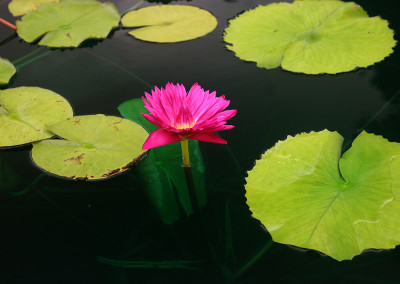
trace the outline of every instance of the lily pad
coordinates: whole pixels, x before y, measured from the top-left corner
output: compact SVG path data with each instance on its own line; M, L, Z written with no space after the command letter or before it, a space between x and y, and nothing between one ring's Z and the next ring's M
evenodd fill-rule
M24 15L31 11L37 10L38 7L44 4L50 3L53 2L59 2L59 0L13 0L9 3L8 8L14 17Z
M388 22L378 17L371 17L358 5L352 2L332 1L296 1L292 3L275 3L265 6L260 6L244 13L229 22L229 26L225 31L224 40L228 43L227 48L235 52L237 57L244 60L256 62L258 67L270 69L281 66L285 70L310 74L328 73L332 74L354 70L358 67L366 67L382 60L392 52L396 42L393 38L393 32L388 26Z
M59 176L75 179L103 179L128 170L129 166L139 160L146 152L141 147L147 138L148 134L140 125L123 118L98 114L98 115L77 116L72 118L68 118L53 125L49 126L50 131L67 140L52 139L41 141L33 144L32 154L32 158L35 163L44 170Z
M11 78L16 72L16 68L14 66L8 59L2 58L0 56L0 85L5 84L7 84Z
M73 116L73 112L72 108L67 100L56 93L49 90L36 87L19 87L0 91L0 147L20 145L52 137L54 134L47 129L46 125L54 124L59 121Z
M104 38L108 35L112 28L118 26L120 15L114 4L107 2L103 3L93 0L62 0L58 3L51 3L44 5L24 16L21 21L17 21L17 32L19 36L27 42L31 42L43 36L38 45L44 45L52 47L76 47L85 40L91 38Z
M128 33L141 40L146 41L162 43L186 41L201 37L209 33L215 29L217 25L217 19L209 12L194 6L182 5L160 5L147 7L134 11L128 13L122 17L121 22L124 27L140 27Z
M338 260L351 259L367 248L392 248L400 243L400 143L389 142L380 136L363 132L355 139L351 148L340 158L343 138L337 133L325 130L321 132L302 133L294 137L289 136L285 141L279 142L265 153L248 174L246 189L247 202L255 217L259 219L270 233L274 241L320 251Z

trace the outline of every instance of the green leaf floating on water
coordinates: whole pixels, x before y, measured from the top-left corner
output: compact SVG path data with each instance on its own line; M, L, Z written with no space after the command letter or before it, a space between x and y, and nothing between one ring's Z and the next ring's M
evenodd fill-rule
M124 27L139 27L130 32L131 35L141 40L162 43L186 41L201 37L209 33L215 29L217 25L217 19L209 12L194 6L182 5L160 5L147 7L134 11L128 13L122 17L121 22Z
M230 20L229 26L225 31L224 40L228 43L227 48L235 52L237 57L244 60L256 62L258 67L270 69L280 66L285 70L310 74L328 73L332 74L354 70L358 67L366 67L382 60L392 52L396 42L393 38L393 31L389 28L387 22L379 17L368 17L367 13L358 5L352 2L332 1L296 1L292 3L275 3L265 6L261 6L241 14L237 18Z
M343 138L338 133L326 131L303 133L279 142L265 153L248 174L246 189L247 202L255 218L259 219L271 234L274 241L320 251L338 260L351 259L367 248L394 248L400 241L400 143L389 142L380 136L363 132L355 139L351 148L340 158Z
M36 87L17 87L19 88L8 89L0 91L0 147L20 145L52 137L54 134L48 130L46 125L50 125L67 118L73 116L73 111L68 101L61 96L49 90Z
M109 33L113 27L117 27L119 22L120 16L117 9L111 2L101 3L94 0L62 0L58 3L51 3L41 6L35 11L33 11L23 17L21 21L17 21L17 32L19 36L27 42L31 42L43 36L38 45L44 45L52 47L76 47L85 40L91 38L105 38Z
M16 72L16 69L12 63L8 60L0 57L0 85L5 84L7 84L11 78Z
M150 133L160 127L158 127L150 122L141 115L141 113L149 113L147 109L145 108L143 100L140 98L136 98L138 99L133 99L126 101L117 107L121 115L126 118L131 120L139 124L146 129L148 133Z
M147 151L141 149L148 135L148 133L141 126L129 120L118 117L99 115L94 115L78 116L66 119L48 127L52 132L67 140L52 139L41 141L33 144L32 155L33 161L40 167L46 171L64 177L76 179L103 179L125 171L129 168L130 165L138 161Z
M10 12L11 12L14 17L24 15L31 11L37 10L38 7L44 4L50 3L53 2L59 2L59 0L13 0L9 3L8 8Z

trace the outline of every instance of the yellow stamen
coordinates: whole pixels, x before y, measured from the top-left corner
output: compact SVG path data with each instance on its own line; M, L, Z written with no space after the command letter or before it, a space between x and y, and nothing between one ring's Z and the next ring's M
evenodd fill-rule
M177 129L184 129L191 128L196 124L195 120L191 121L193 122L191 123L175 124L174 119L173 119L171 123L171 126Z

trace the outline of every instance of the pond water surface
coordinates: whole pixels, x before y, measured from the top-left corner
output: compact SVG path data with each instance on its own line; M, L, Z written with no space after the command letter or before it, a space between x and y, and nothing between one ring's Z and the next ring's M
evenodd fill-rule
M228 20L244 10L277 1L257 0L192 0L171 3L193 5L211 11L218 19L218 26L213 32L199 39L173 44L157 44L140 41L128 35L127 30L117 29L107 39L89 41L79 48L51 49L27 43L15 37L9 29L0 25L0 56L15 61L36 50L36 54L16 62L18 73L4 89L22 86L36 86L52 90L67 98L74 108L75 115L96 114L120 115L116 107L127 100L140 97L155 86L164 86L167 82L182 83L188 87L197 82L206 90L216 90L218 95L225 94L238 114L229 121L237 127L219 134L229 142L227 146L202 143L201 148L205 160L208 203L204 211L217 253L222 260L226 259L231 271L237 271L269 241L270 237L257 220L253 219L245 202L244 177L263 152L288 135L326 129L339 132L345 139L345 143L350 142L363 130L383 136L391 141L400 142L400 100L397 96L400 88L400 51L398 46L390 57L370 67L336 75L305 75L288 72L279 68L271 70L257 68L256 64L242 61L224 47L222 36ZM137 181L134 170L102 182L70 181L43 174L30 160L31 145L0 150L0 167L6 168L20 181L12 188L0 188L0 257L0 283L223 283L220 272L213 264L201 263L194 269L149 268L149 263L177 260L204 260L206 248L186 218L169 227L162 223L143 192L143 187ZM315 252L296 249L276 242L257 262L240 276L236 283L399 283L400 250L368 251L350 261L339 262ZM378 15L388 20L397 40L400 29L400 20L395 0L359 0L359 4L372 16ZM107 265L98 261L98 257L130 261L149 261L146 268L124 268ZM0 2L0 17L16 22L7 9L8 0ZM133 5L134 1L113 1L121 13ZM156 4L144 2L143 7Z

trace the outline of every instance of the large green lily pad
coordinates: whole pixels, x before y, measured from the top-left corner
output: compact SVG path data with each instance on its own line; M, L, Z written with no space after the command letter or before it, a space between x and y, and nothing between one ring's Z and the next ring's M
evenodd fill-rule
M351 148L340 158L343 138L337 133L325 130L321 132L302 133L294 137L289 136L285 141L279 142L265 153L248 174L246 189L247 202L255 217L259 219L271 234L274 241L320 251L338 260L351 259L367 248L392 248L400 243L400 143L389 142L382 137L363 132L355 140Z
M2 58L0 56L0 85L5 84L7 84L11 78L16 72L16 68L14 66L8 59Z
M31 11L37 10L38 7L44 4L50 3L53 2L59 2L59 0L13 0L9 3L8 8L10 12L11 12L13 16L17 17L18 16L24 15Z
M129 120L123 118L98 114L98 115L77 116L72 118L68 118L53 125L49 126L50 131L67 140L52 139L41 141L33 144L32 155L33 161L40 167L46 171L62 177L77 179L103 179L128 170L129 166L139 160L141 156L147 152L141 148L148 136L148 132L139 125Z
M107 2L103 3L93 0L62 0L58 3L52 3L41 6L35 11L33 11L23 17L21 21L17 21L17 32L19 36L27 42L31 42L43 36L38 45L44 45L52 47L76 47L85 40L91 38L104 38L108 35L112 28L118 26L120 15L114 4Z
M0 91L0 147L20 145L52 137L54 134L47 129L47 125L53 124L59 121L73 116L73 111L68 101L61 96L49 90L36 87L19 87Z
M352 2L332 1L296 1L292 3L275 3L265 6L260 6L244 13L229 22L229 26L225 31L224 40L228 43L227 48L235 52L237 57L244 60L256 62L258 67L270 69L280 66L286 70L311 74L327 73L332 74L354 70L358 67L366 67L382 60L392 52L396 42L393 38L393 32L388 26L388 22L378 17L371 17L358 5Z
M124 27L140 27L128 33L141 40L160 43L177 42L185 41L201 37L209 33L215 29L217 25L217 19L209 12L194 6L182 5L160 5L147 7L134 11L128 13L122 17L121 22Z

